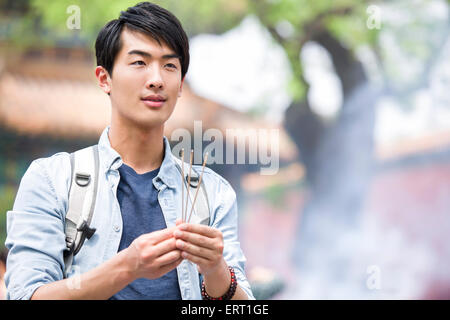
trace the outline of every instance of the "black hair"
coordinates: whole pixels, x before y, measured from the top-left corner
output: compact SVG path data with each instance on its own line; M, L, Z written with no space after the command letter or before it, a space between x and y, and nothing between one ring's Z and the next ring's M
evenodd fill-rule
M150 36L154 39L161 45L161 41L168 45L174 52L180 56L181 68L181 75L183 79L188 70L190 57L189 54L189 45L188 38L178 19L171 13L167 10L155 4L147 2L142 2L133 7L129 7L126 11L122 11L118 19L115 19L107 23L98 34L95 45L97 65L105 68L111 76L115 59L122 46L121 39L121 33L124 27Z

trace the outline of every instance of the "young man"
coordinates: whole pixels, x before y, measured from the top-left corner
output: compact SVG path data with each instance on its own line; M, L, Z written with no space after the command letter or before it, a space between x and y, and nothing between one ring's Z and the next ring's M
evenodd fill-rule
M209 226L180 222L182 181L167 139L163 135L164 125L174 110L177 98L181 96L183 83L189 64L188 39L178 20L170 12L151 3L142 3L130 8L117 19L110 22L100 31L96 43L97 66L95 72L100 87L110 97L112 108L111 124L101 135L98 146L100 167L96 203L91 226L97 230L75 257L68 278L63 277L65 241L64 222L67 211L71 171L69 153L59 153L49 158L35 160L30 166L21 181L13 210L8 212L8 233L6 242L9 252L6 277L7 297L13 299L193 299L226 297L236 299L254 299L244 272L245 258L238 243L236 197L232 188L223 178L206 168L203 177L210 205L211 214ZM206 292L200 291L203 283Z

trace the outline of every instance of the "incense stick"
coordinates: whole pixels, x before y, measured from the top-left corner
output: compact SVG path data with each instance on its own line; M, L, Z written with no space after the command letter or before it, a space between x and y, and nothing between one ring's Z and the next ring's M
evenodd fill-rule
M203 162L202 169L198 184L194 198L191 208L191 210L187 220L187 223L189 223L192 214L199 190L201 185L203 173L204 173L204 170L208 156L208 153L206 153L205 156L205 158Z
M183 222L187 222L185 220L187 217L187 213L189 200L190 196L189 194L191 178L191 174L193 158L193 151L191 148L190 159L190 163L188 179L187 191L187 195L185 211L183 214L184 220L183 218Z
M182 171L182 182L181 186L182 192L182 216L181 218L183 223L184 221L184 178L185 180L184 173L184 148L181 149L181 153Z

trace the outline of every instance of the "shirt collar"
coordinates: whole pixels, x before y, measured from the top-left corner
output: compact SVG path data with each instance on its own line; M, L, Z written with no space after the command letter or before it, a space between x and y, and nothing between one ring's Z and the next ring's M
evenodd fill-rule
M110 125L103 130L99 140L98 147L100 155L100 159L106 172L110 170L116 170L123 164L122 159L119 153L111 147L110 141L108 135ZM174 169L176 172L175 164L168 139L164 135L164 158L162 163L158 174L153 180L153 182L158 189L161 187L161 183L165 184L170 188L175 188L175 182L173 176Z
M120 154L115 150L111 146L108 135L110 125L103 130L98 143L98 148L100 156L100 160L102 164L105 169L105 171L114 170L118 169L122 164L122 160Z
M164 141L165 153L163 161L161 165L160 170L157 176L153 181L157 183L159 179L170 188L175 188L174 172L178 172L175 166L175 164L171 150L170 144L167 138L165 136L163 137ZM157 189L159 187L156 185Z

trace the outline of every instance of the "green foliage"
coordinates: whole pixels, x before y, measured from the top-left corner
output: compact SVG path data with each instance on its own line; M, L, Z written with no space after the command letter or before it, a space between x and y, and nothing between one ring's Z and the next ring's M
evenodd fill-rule
M121 11L137 4L140 0L60 0L56 1L40 0L30 0L30 10L24 17L18 18L20 22L13 30L11 38L17 45L24 46L41 45L39 46L54 45L58 41L77 40L88 45L92 45L99 31L108 21L118 18ZM221 33L233 27L245 16L247 10L245 1L233 0L157 0L153 2L169 10L178 17L189 36L204 32ZM70 10L71 6L77 6L79 9L80 29L72 29L67 27L67 22L72 21L76 12Z
M267 188L264 192L264 199L265 199L274 207L284 209L286 206L284 199L287 192L286 187L282 185L274 185L272 186Z
M442 30L432 21L425 21L421 16L429 2L424 0L411 7L410 2L405 0L392 3L387 1L323 0L160 0L153 0L158 4L172 12L178 17L190 37L200 33L209 33L220 34L237 25L246 15L254 14L270 32L274 40L283 47L288 57L294 76L288 88L294 100L298 101L304 98L307 90L299 57L303 45L318 33L324 30L328 31L339 41L352 50L363 44L373 48L380 59L380 65L384 65L389 56L382 49L378 40L380 32L388 29L396 32L396 42L406 54L419 60L425 60L432 56L436 45L429 42L436 38L431 30ZM118 17L121 11L141 0L60 0L56 1L40 0L29 0L29 11L23 18L11 17L2 17L8 27L0 31L0 40L5 32L18 46L52 46L56 42L71 45L75 43L91 47L101 27L108 21ZM400 27L383 22L382 30L368 28L367 23L370 13L366 11L370 5L378 5L383 8L400 10L409 14L411 22ZM70 30L66 25L72 14L66 10L73 4L80 8L81 29ZM398 74L395 63L388 62L385 73L390 78ZM277 30L281 23L291 26L291 33L287 35L280 34ZM418 44L418 37L422 43Z
M377 36L377 31L369 30L365 25L367 17L366 10L368 3L351 0L197 0L156 0L152 2L159 4L172 12L178 17L189 36L201 33L222 33L237 25L247 14L255 14L266 27L270 30L275 41L279 43L287 53L293 71L294 77L290 82L289 91L295 100L300 100L304 98L307 88L303 76L303 72L299 59L299 55L303 45L314 33L321 29L327 29L339 39L344 42L352 48L362 43L375 43ZM59 39L63 39L67 42L80 42L91 47L100 29L106 22L118 17L121 11L136 4L140 0L61 0L57 1L37 0L30 0L30 9L20 25L15 27L14 38L24 46L32 44L41 46L52 45ZM67 11L72 4L78 6L80 10L80 30L67 28L67 22L73 13ZM284 38L276 32L277 27L281 22L290 24L292 28L292 34Z
M377 41L379 30L375 28L369 29L366 24L367 19L367 15L365 11L365 7L355 7L350 15L344 15L342 16L338 15L329 17L325 22L328 30L338 39L343 43L350 48L355 48L362 44L372 45Z
M4 187L0 187L0 248L4 247L4 243L6 238L6 211L11 210L13 205L16 192L16 188L9 186L2 186Z
M179 19L190 37L202 33L220 34L236 26L246 15L255 14L271 33L274 40L283 47L288 57L294 76L288 88L294 99L298 101L304 98L307 90L299 57L303 45L321 31L327 30L348 48L354 49L362 44L377 47L380 30L368 28L366 24L369 16L367 9L370 5L385 5L389 2L379 1L372 2L349 0L196 0L154 0L154 2L174 13ZM50 46L58 41L64 43L82 43L91 47L100 29L106 22L118 17L121 11L135 4L141 0L60 0L56 1L40 0L29 0L29 11L20 23L12 23L13 39L23 46L31 45ZM422 58L429 55L428 51L416 44L416 38L399 35L399 44L414 55ZM66 23L72 14L66 10L73 4L80 8L81 29L70 30ZM291 26L292 32L288 36L277 33L280 22ZM422 21L417 28L421 29L423 25ZM411 35L411 30L403 31Z
M274 38L284 49L288 56L295 78L290 81L289 91L296 101L302 100L305 96L307 88L304 79L299 57L302 47L306 42L312 39L314 35L324 30L328 31L351 48L354 48L361 43L370 44L375 42L378 35L376 31L369 30L366 26L367 15L366 10L368 3L349 0L317 0L313 1L303 0L284 0L274 1L268 0L264 1L254 0L250 2L249 7L259 18L264 25L271 31ZM289 23L292 27L292 32L288 37L277 34L277 26L281 23Z
M77 32L84 38L91 39L94 32L99 30L107 21L117 18L121 10L125 9L129 6L135 4L135 0L108 1L88 0L61 0L57 1L35 0L31 0L31 10L28 17L31 21L38 17L42 23L42 27L47 30L51 30L51 34L58 36L70 36ZM80 30L67 28L67 21L73 13L67 10L72 5L80 7Z
M281 210L288 209L288 205L286 197L289 194L293 192L295 193L303 191L307 186L307 182L306 179L302 179L301 181L293 183L287 184L275 184L268 187L264 189L262 194L264 198L272 207L277 208Z
M178 17L189 36L191 36L202 33L209 33L220 34L236 26L248 13L248 6L246 0L165 0L153 1L164 7L173 13Z

